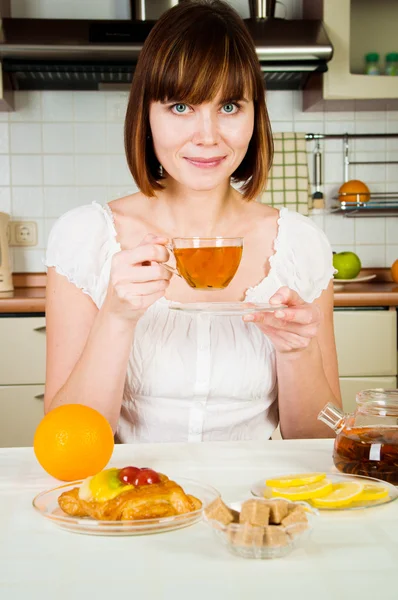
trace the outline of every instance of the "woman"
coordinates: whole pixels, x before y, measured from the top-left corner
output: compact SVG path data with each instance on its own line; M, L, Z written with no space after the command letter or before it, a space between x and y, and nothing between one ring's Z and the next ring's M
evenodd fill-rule
M310 219L285 209L279 210L253 202L265 185L272 157L272 137L265 103L262 77L252 41L239 15L220 0L199 0L181 3L164 14L149 35L140 56L131 89L125 124L125 146L129 167L141 192L101 205L95 203L73 209L59 219L51 232L47 252L47 371L45 411L65 403L84 403L105 414L121 442L189 441L269 438L279 421L283 437L322 437L330 434L315 417L327 401L340 402L333 324L332 254L326 238ZM244 252L238 271L227 289L210 293L194 290L162 266L170 259L166 244L170 238L196 236L244 237ZM288 304L286 310L239 317L208 316L199 318L168 309L170 301L239 301L245 300ZM231 179L241 187L238 192L231 184Z

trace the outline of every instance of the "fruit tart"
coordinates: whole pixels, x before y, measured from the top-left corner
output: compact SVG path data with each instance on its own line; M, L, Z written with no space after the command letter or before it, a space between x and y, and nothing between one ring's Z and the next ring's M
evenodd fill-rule
M80 486L64 492L58 497L58 504L66 514L76 517L90 517L97 520L115 521L128 520L138 520L169 517L199 510L202 506L202 502L194 496L187 495L179 485L163 474L147 468L140 469L136 467L129 466L121 469L113 468L106 469L91 477L86 478Z

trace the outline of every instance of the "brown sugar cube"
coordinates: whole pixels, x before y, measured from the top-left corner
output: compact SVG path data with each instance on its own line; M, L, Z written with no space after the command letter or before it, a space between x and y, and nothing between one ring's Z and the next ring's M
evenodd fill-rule
M238 528L229 528L229 533L228 531L229 538L232 544L238 546L242 546L253 547L251 546L259 547L263 547L264 528L260 527L254 527L248 523L246 523Z
M233 521L233 517L232 512L224 503L220 497L219 497L210 504L204 511L208 519L213 519L225 525L227 525Z
M261 501L253 499L245 501L242 505L240 515L240 523L249 523L255 526L264 526L268 525L269 521L270 509L268 505Z
M279 525L282 521L288 514L288 503L283 500L275 500L268 503L270 510L270 515L269 524L275 524Z
M263 542L265 546L276 547L285 546L289 544L289 538L284 530L281 526L275 525L270 525L264 528L264 535Z
M307 523L308 521L304 510L301 506L297 506L292 510L288 514L281 522L284 527L288 527L292 525L295 525L299 523Z
M240 512L236 510L232 509L229 509L232 515L233 519L232 523L239 523L240 519Z

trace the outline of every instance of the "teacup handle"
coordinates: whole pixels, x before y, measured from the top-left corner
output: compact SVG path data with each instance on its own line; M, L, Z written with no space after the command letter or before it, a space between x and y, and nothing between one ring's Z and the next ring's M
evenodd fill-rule
M181 278L183 278L182 277L178 271L178 270L171 266L166 263L162 263L162 266L167 270L177 276ZM173 253L173 248L171 244L169 243L167 244L165 244L165 246L169 251L169 252Z

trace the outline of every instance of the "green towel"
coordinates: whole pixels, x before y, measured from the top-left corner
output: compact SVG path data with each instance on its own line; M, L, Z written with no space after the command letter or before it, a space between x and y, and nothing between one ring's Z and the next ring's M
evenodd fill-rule
M275 133L273 137L274 139L274 159L266 189L259 199L260 202L276 207L285 206L307 216L312 202L308 168L305 133L295 133Z

